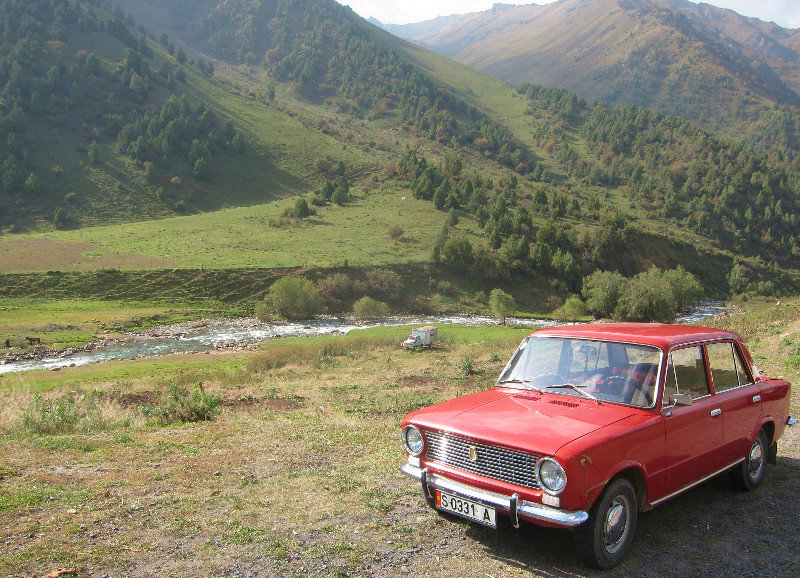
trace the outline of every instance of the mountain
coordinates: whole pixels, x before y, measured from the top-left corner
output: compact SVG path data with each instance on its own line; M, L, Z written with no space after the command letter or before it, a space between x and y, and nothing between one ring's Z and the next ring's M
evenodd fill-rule
M799 150L800 118L800 30L790 30L708 5L679 0L562 0L553 4L521 6L497 5L485 12L392 28L396 34L513 84L528 82L564 88L590 100L635 104L677 115L727 136L746 137L752 144L765 149L786 148L795 152Z
M17 271L151 266L212 268L430 264L485 284L537 279L563 293L580 291L582 277L600 268L634 274L655 265L664 268L681 264L717 291L725 291L726 276L735 264L753 279L785 284L781 269L798 267L798 161L757 154L739 143L725 141L682 120L633 106L595 106L563 90L528 84L516 88L394 36L329 0L230 0L226 2L127 0L109 11L106 2L5 2L4 52L0 59L2 184L0 270L14 259ZM51 233L53 227L77 230Z

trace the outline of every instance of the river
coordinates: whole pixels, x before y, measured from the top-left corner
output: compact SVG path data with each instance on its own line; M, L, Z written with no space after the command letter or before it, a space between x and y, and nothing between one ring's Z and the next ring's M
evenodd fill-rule
M379 322L362 322L349 318L324 317L297 323L266 323L253 318L208 319L157 327L145 331L128 334L123 338L101 346L28 359L15 359L11 358L0 360L0 375L42 369L52 370L113 360L122 360L180 353L194 353L220 349L245 349L266 340L287 337L307 337L323 335L343 335L353 330L373 327L432 324L456 324L474 326L498 324L498 320L493 317L432 315L428 316L391 316ZM690 314L677 320L681 323L690 323L721 314L725 311L723 303L705 302ZM534 328L561 325L559 321L513 318L507 318L507 324ZM398 335L398 345L402 339L403 335Z

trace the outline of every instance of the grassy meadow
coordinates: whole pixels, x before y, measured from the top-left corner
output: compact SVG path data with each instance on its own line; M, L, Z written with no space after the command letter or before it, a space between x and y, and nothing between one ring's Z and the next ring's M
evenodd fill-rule
M419 575L460 576L594 575L578 564L569 532L531 527L493 531L441 516L427 509L417 485L397 471L404 458L399 436L400 419L412 409L490 386L527 329L497 326L477 328L441 326L439 347L414 353L398 348L408 328L385 328L357 331L347 336L274 340L254 352L184 355L2 376L0 388L6 400L0 411L0 573L11 576L40 575L58 567L76 567L80 575L217 575L229 573L293 576ZM796 534L784 531L794 520L794 498L800 490L800 434L790 429L780 444L779 465L769 468L765 485L753 494L734 493L722 476L640 517L639 537L629 558L611 576L654 576L654 569L668 566L683 575L717 571L736 576L767 570L772 576L795 573L800 546ZM744 334L763 372L800 382L800 298L776 306L774 301L752 300L738 304L734 314L716 322ZM183 406L199 415L213 406L219 410L210 421L184 422L174 416L176 388L184 390ZM794 388L792 412L800 415L800 390Z
M366 266L430 261L430 249L446 218L445 212L433 210L429 202L414 199L409 190L388 187L368 193L353 191L353 200L346 206L329 205L317 208L317 214L301 221L281 219L284 210L294 206L294 200L277 201L270 204L226 209L209 213L134 223L95 227L41 235L0 237L0 273L52 270L81 271L103 268L128 269L179 268L260 268L306 266L329 267L347 262L353 265ZM476 240L478 229L472 220L463 220L456 229ZM386 232L392 224L400 224L404 234L399 240L391 240Z

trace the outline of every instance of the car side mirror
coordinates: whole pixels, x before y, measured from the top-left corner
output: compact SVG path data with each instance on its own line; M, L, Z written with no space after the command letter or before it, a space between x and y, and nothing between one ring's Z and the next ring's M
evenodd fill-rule
M673 394L669 396L669 401L670 405L663 407L662 410L665 416L668 417L672 415L672 410L677 406L691 406L693 402L693 397L689 394Z
M689 394L672 394L669 398L670 403L673 407L676 406L692 406L693 402L693 397Z

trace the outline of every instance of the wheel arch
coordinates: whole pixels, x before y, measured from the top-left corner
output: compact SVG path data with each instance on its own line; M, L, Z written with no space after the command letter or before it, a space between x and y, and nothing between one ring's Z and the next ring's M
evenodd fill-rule
M613 475L604 486L607 487L617 479L622 478L627 479L633 487L636 495L637 507L638 511L645 511L647 504L647 485L645 476L643 472L639 467L633 466L629 466Z
M774 440L775 434L775 423L771 417L767 417L760 424L758 428L753 435L753 440L758 435L758 431L763 429L768 438L767 441L768 445L771 445Z
M583 497L585 501L583 508L589 510L601 497L606 490L616 479L623 478L629 481L633 487L636 496L637 504L637 511L644 511L649 509L648 504L647 477L643 467L636 461L628 460L622 463L619 463L601 476L603 477L598 476L597 480Z

